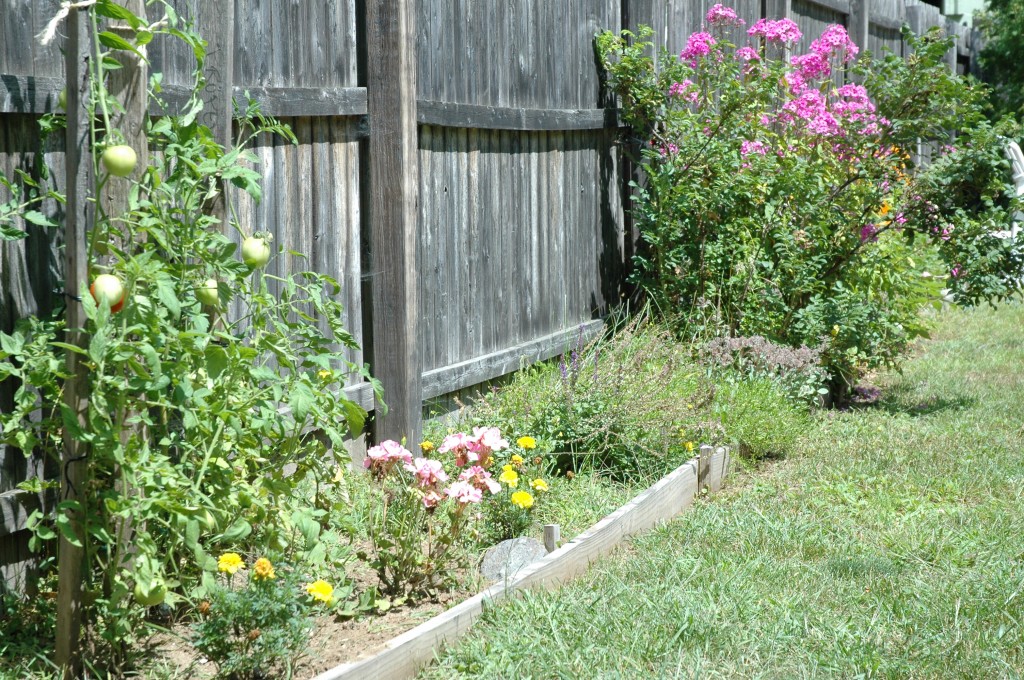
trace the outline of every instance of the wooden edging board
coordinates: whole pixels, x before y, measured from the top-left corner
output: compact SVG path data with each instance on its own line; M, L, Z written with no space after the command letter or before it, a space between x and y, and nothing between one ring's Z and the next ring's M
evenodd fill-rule
M688 461L581 534L545 557L520 571L510 580L494 584L482 592L393 639L378 653L370 657L340 665L317 676L314 680L398 680L412 677L433 658L442 645L451 644L465 633L488 605L506 598L518 590L529 588L552 588L568 581L585 571L594 560L609 553L628 537L649 529L679 514L689 506L703 487L714 493L720 489L729 467L730 456L729 449L704 446L699 456Z

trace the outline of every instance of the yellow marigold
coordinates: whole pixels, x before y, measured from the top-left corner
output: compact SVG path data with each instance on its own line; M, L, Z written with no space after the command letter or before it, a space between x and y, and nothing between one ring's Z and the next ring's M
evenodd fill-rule
M517 454L511 455L511 464L517 467L521 467L524 462L524 458Z
M684 445L687 451L688 452L692 452L695 448L695 443L691 441L687 441Z
M517 439L517 445L521 448L527 450L531 450L536 448L536 441L533 437L529 436L524 436Z
M306 586L306 591L313 599L329 605L333 600L333 595L334 587L322 580L318 580Z
M530 481L530 487L537 491L541 492L545 492L549 491L549 487L545 480L538 478Z
M257 559L253 567L253 580L270 580L276 578L275 570L270 560L262 556L261 558Z
M503 466L503 470L501 474L498 478L499 482L503 483L511 487L516 487L518 484L519 475L513 468L511 464L507 464Z
M241 557L236 553L229 552L221 555L218 560L218 570L231 575L235 574L239 569L244 567L244 563Z
M511 495L510 501L514 505L523 509L528 509L532 507L534 503L534 499L532 495L525 491L517 491Z
M883 201L878 211L878 214L883 217L889 213L891 209L890 205L887 201Z
M425 440L420 443L421 453L428 454L434 450L435 450L435 446L433 442L429 440Z

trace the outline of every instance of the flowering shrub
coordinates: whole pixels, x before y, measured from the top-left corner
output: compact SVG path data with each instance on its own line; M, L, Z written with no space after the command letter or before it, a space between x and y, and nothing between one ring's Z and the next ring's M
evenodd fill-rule
M369 530L373 554L361 554L377 572L383 592L399 601L407 596L425 593L444 582L457 562L462 541L467 537L466 527L476 518L473 508L482 501L485 493L492 494L501 489L487 470L476 464L482 460L486 463L494 452L508 446L494 428L476 428L474 435L450 435L437 450L438 454L454 453L460 467L474 462L453 481L440 460L423 457L415 459L402 444L389 440L368 449L364 464L376 480L378 497L371 514ZM432 450L432 444L420 448Z
M920 39L905 35L913 53L905 60L892 56L880 61L853 61L860 51L840 25L829 26L805 54L788 55L801 34L793 21L762 19L747 30L748 44L735 46L725 37L739 21L730 9L717 5L706 14L707 29L692 35L679 55L663 53L657 70L650 54L649 29L598 36L598 49L634 135L645 180L636 186L636 218L643 242L635 258L635 277L662 310L676 314L692 328L713 318L727 335L760 335L775 343L819 348L837 393L863 368L896 363L910 339L927 331L917 313L922 303L939 299L941 288L950 288L963 303L1004 296L1017 289L1024 266L1017 256L1024 239L997 239L992 233L1007 228L1012 211L1005 163L994 150L996 132L982 123L978 91L946 70L942 57L950 43L933 34ZM989 149L988 155L975 154L972 170L986 181L971 183L951 175L952 161L917 177L908 151L923 143L947 143L952 129L959 130L958 147ZM970 278L980 266L985 280Z

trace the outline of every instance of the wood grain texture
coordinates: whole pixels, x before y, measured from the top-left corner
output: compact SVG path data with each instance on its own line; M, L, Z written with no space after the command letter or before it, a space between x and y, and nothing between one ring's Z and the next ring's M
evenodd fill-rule
M597 559L611 552L629 537L650 529L674 517L691 505L698 492L697 475L698 458L682 465L651 487L580 535L519 572L509 581L496 583L478 594L389 642L384 650L369 658L341 665L318 676L314 680L367 680L379 678L400 679L414 677L418 670L433 658L442 645L449 645L465 634L487 606L512 596L518 591L529 588L552 588L565 583L581 574ZM728 449L719 449L709 458L706 482L709 489L719 490L728 468Z

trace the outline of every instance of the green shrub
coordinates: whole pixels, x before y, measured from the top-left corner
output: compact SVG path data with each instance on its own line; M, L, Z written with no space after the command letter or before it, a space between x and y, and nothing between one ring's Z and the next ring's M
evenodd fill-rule
M714 410L715 417L720 421L728 439L736 443L740 455L752 459L784 456L792 452L794 446L809 423L805 409L793 403L772 379L765 378L744 378L729 384L722 384L717 393Z

